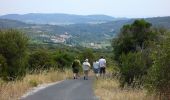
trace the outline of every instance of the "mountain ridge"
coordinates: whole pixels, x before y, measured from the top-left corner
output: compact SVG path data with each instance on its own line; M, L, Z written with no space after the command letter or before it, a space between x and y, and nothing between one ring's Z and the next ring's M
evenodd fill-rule
M37 24L43 24L60 25L76 24L79 23L101 23L105 22L112 21L116 20L116 18L110 16L104 15L79 15L69 14L55 13L51 13L47 14L43 13L29 13L27 14L9 14L0 16L1 19L8 19L21 21L26 23Z
M59 26L61 25L57 25L39 24L27 24L19 21L6 19L0 19L0 29L9 28L14 28L24 30L24 33L28 34L29 36L35 40L40 40L40 41L44 40L46 41L50 41L49 37L48 39L47 37L63 35L66 33L68 33L70 38L71 35L71 41L69 37L69 43L75 42L73 43L82 43L87 42L92 43L90 42L98 43L104 41L109 41L117 35L120 31L123 25L128 24L132 24L135 19L118 20L106 22L107 23L101 23L95 24L83 23L67 25ZM151 23L152 23L153 27L161 27L165 28L169 30L170 28L170 17L156 17L154 18L145 18L145 20ZM43 37L40 36L45 36Z

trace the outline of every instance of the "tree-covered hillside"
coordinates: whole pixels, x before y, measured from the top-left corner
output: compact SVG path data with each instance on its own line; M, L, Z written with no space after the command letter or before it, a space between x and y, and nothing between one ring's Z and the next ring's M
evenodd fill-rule
M55 13L57 14L50 14L34 13L28 13L30 14L25 14L21 15L17 14L11 14L0 16L0 18L7 19L22 21L28 23L39 24L43 24L60 25L74 24L78 23L101 23L115 20L116 19L110 16L104 15L89 15L85 16L81 15L65 14Z
M58 25L38 24L27 24L19 21L4 19L0 19L0 27L1 29L8 28L15 28L19 29L23 31L29 36L30 36L33 41L37 41L43 43L43 42L48 43L65 43L71 45L84 45L84 43L87 43L89 45L95 45L96 47L100 47L102 41L103 42L109 42L116 34L120 32L120 28L124 25L133 23L135 19L128 19L112 21L106 23L90 24L85 23L60 26ZM169 29L170 27L170 17L158 17L154 18L146 18L145 20L151 23L152 25L152 27L163 27ZM99 16L89 16L92 17L97 17L97 20Z

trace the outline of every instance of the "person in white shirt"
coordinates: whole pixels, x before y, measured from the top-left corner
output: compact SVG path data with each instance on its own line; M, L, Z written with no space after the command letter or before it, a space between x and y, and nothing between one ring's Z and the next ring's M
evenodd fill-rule
M103 76L104 78L106 71L106 61L102 55L101 58L99 60L100 73L100 76L104 75Z
M99 74L99 63L100 62L97 61L93 62L93 68L96 78L98 78Z
M88 59L86 59L83 63L82 65L84 74L84 80L88 80L88 72L91 66L89 62L88 63Z

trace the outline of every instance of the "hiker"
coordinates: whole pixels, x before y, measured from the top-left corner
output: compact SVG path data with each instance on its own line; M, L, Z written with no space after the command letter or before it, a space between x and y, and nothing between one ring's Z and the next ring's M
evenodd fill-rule
M100 76L103 76L103 79L105 77L106 69L106 61L102 55L101 58L99 60L100 73Z
M88 59L86 59L83 63L82 67L83 67L84 76L84 80L88 80L88 73L91 66L89 62L88 63Z
M78 77L79 70L81 65L79 60L77 58L77 56L73 62L72 67L74 80L75 79L79 78Z
M99 67L99 63L100 62L97 61L93 62L93 70L95 74L96 78L98 78L99 74L99 70L100 72Z

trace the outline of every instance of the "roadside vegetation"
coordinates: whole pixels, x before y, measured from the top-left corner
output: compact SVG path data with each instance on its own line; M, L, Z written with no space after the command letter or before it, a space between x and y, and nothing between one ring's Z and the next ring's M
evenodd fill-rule
M87 57L92 65L94 60L98 60L100 56L104 56L106 59L109 72L109 76L105 79L99 79L95 81L95 93L103 100L123 100L126 98L129 100L147 100L158 99L168 100L170 91L170 60L170 33L168 30L161 28L153 28L152 25L144 20L135 20L132 24L124 25L121 30L117 37L113 39L112 44L112 48L100 49L92 49L84 48L80 46L76 47L70 47L58 44L57 46L53 44L37 44L31 43L29 39L25 34L18 30L11 29L5 30L0 30L0 99L5 100L16 99L23 95L26 91L33 87L37 86L41 84L59 81L67 78L72 77L71 68L72 63L75 57L78 57L82 63Z
M159 99L168 100L170 97L169 92L170 94L170 40L170 33L168 30L161 28L153 28L151 24L142 19L143 20L137 20L132 23L133 24L124 25L121 30L117 37L118 38L114 38L112 43L114 56L114 60L116 61L119 71L120 76L119 80L121 89L122 88L129 88L129 87L133 89L146 89L148 93L148 94L152 94L159 95Z
M58 70L59 71L52 69L49 70L43 71L37 73L31 74L26 74L24 78L21 80L17 80L8 82L1 80L0 81L0 100L17 100L27 92L34 87L35 87L41 84L46 84L59 81L64 80L70 78L71 75L72 77L72 74L70 70L66 70L65 72L62 72Z
M116 38L114 38L112 42L113 52L113 56L114 66L110 67L108 71L111 76L104 79L100 79L96 80L95 81L94 87L95 93L101 100L169 100L170 98L170 42L170 33L167 29L161 28L154 28L151 23L149 23L142 19L143 20L136 20L131 24L124 25L121 29L120 33L118 34Z
M85 58L87 58L92 62L95 58L94 53L93 55L94 50L80 47L77 47L73 48L61 45L57 46L56 46L49 44L48 45L42 44L44 45L38 44L30 44L30 40L29 39L25 34L18 30L10 29L6 29L8 30L0 30L0 100L16 100L19 98L28 91L28 90L41 84L49 83L67 79L72 77L71 65L75 57L77 57L83 62Z
M109 78L105 79L99 79L95 81L94 86L94 91L97 96L100 100L159 100L153 95L151 95L147 94L147 91L143 89L139 89L125 88L120 88L120 84L119 80L118 80L115 78Z

